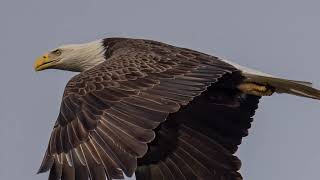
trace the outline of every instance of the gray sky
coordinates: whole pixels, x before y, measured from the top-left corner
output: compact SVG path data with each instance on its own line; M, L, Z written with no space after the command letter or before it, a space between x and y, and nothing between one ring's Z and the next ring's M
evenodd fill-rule
M0 0L0 80L1 84L0 95L0 179L43 180L49 175L35 175L44 154L52 127L57 115L64 86L73 73L52 70L39 73L34 72L32 66L34 59L46 51L62 44L85 42L103 37L122 36L154 39L180 46L191 48L223 57L243 65L258 69L268 73L299 80L308 80L314 82L316 87L320 87L319 57L320 47L320 20L319 1L280 0L202 1L163 0L155 2L149 0L139 1L98 1L76 0L72 1L54 0ZM287 95L275 95L263 99L250 132L249 137L245 138L238 154L243 162L242 173L245 179L251 180L288 179L300 180L305 179L315 179L319 178L320 144L318 140L320 135L319 102Z

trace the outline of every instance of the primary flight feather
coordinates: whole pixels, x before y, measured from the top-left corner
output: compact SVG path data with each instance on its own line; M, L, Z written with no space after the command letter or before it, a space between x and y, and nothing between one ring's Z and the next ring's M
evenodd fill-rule
M311 87L311 83L299 81L287 80L247 68L223 59L192 50L178 47L150 40L122 38L107 38L87 43L62 46L47 53L37 59L34 66L36 71L48 69L59 69L80 72L69 81L65 89L58 118L54 126L44 158L38 173L50 171L49 180L91 180L117 179L136 174L137 180L187 180L191 179L218 180L222 179L228 180L243 179L238 172L241 165L240 160L234 155L243 137L247 135L256 109L261 96L268 96L275 92L280 93L286 93L320 100L320 91Z

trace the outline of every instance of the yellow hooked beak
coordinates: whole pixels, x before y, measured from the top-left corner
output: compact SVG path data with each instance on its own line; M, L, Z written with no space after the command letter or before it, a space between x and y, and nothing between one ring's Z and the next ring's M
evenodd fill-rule
M36 59L35 64L34 62L34 67L35 71L39 71L47 69L52 66L52 64L56 61L53 61L49 59L49 55L48 54L44 54L44 55Z

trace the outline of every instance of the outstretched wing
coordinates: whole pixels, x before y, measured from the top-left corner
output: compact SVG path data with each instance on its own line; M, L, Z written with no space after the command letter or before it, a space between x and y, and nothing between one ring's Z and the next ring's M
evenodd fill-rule
M137 167L137 158L141 158L148 152L148 144L154 140L155 136L154 130L158 125L166 120L169 114L177 111L198 96L212 84L218 82L220 78L227 74L237 73L237 69L230 65L221 61L216 57L211 56L194 51L180 48L152 41L138 40L115 39L108 47L106 54L106 61L87 71L81 73L70 80L65 89L59 116L54 127L44 159L39 172L44 172L50 169L49 179L77 180L86 179L105 179L122 178L123 174L130 176L134 173ZM105 43L111 42L108 38ZM239 80L242 75L238 74Z
M138 159L138 167L136 173L137 180L156 180L160 179L167 180L187 180L196 179L225 180L241 180L242 178L238 171L241 166L241 162L234 154L242 140L242 137L247 136L252 121L252 117L257 109L260 97L243 94L236 89L234 89L232 84L239 81L239 75L233 74L226 75L187 105L181 108L178 112L170 114L165 122L155 129L156 135L155 140L150 143L147 154L143 157Z

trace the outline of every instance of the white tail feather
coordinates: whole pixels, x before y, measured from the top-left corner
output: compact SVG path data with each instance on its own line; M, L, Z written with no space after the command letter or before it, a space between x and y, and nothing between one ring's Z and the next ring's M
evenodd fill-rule
M258 74L243 72L243 74L246 78L246 80L244 81L259 83L269 85L275 88L276 93L285 93L299 96L311 98L320 100L320 90L317 89L312 87L312 83L303 81L298 81L279 78L277 77L265 76Z

